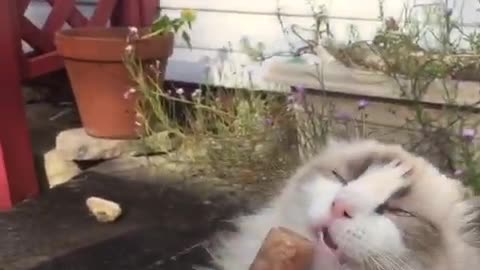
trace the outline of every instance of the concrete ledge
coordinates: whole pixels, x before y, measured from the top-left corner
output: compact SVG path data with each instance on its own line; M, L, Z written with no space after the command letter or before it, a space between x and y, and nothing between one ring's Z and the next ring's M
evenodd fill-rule
M291 63L284 61L276 61L271 63L265 72L264 79L271 82L282 84L286 86L302 85L307 88L318 89L327 92L347 94L408 101L409 99L401 96L401 92L397 82L393 79L381 73L359 70L345 67L340 63L336 61L332 61L327 64L316 66L314 65ZM451 80L445 81L437 80L432 83L428 89L422 101L434 104L446 104L446 94L444 82L449 89L458 89L457 94L456 101L458 105L470 105L480 100L480 82L462 81ZM408 85L408 81L402 79L401 84ZM318 79L320 76L323 80L322 82ZM475 106L480 108L480 104Z

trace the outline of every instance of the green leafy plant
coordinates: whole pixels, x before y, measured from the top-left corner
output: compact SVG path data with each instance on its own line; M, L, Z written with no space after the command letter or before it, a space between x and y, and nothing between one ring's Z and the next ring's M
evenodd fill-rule
M264 92L257 89L224 89L220 87L214 87L204 86L192 91L181 88L166 89L155 80L159 65L153 64L146 68L130 53L126 58L126 65L136 85L134 90L140 93L137 109L137 114L139 121L139 126L143 127L146 147L154 152L159 147L154 140L146 140L157 133L167 131L182 141L182 148L176 153L172 154L171 158L203 165L217 175L227 178L242 175L253 181L262 177L262 172L270 175L285 172L289 167L293 166L296 155L291 153L290 145L294 139L290 131L294 131L291 114L286 105L286 97L282 95Z
M188 9L182 11L180 17L172 19L167 15L163 15L156 19L149 28L149 32L141 38L147 38L159 35L170 32L176 33L180 32L183 39L191 49L191 39L188 33L184 28L186 27L190 30L192 30L192 25L196 19L196 15L195 11Z
M372 40L361 40L356 29L352 28L351 40L346 44L336 44L329 32L329 25L326 8L312 8L313 26L306 32L314 34L304 36L294 30L296 25L285 25L279 12L279 22L288 39L290 32L304 43L290 49L290 55L295 58L307 54L316 54L314 49L318 46L324 46L335 58L349 67L363 69L383 73L395 82L402 98L409 103L409 111L413 113L404 119L404 123L400 128L406 130L414 130L405 146L410 150L426 156L448 173L464 180L475 192L480 193L480 174L478 168L480 157L476 134L480 121L476 114L480 100L469 100L460 104L458 100L459 92L467 89L459 89L455 80L466 80L480 82L479 56L478 51L479 46L477 30L467 35L462 26L453 16L447 4L439 5L425 10L425 21L420 21L413 15L411 9L406 8L401 19L384 18L383 1L379 1L380 18L383 23ZM352 123L355 128L347 130L347 135L365 137L372 136L365 128L367 115L364 109L358 110L357 115L344 115L338 119L339 112L325 97L321 104L309 105L307 101L300 106L299 131L302 135L304 145L316 152L322 145L327 137L338 133L339 126L334 122ZM432 108L428 103L426 98L430 91L439 91L445 105L440 108ZM285 53L272 53L268 56L264 53L256 51L253 46L247 46L247 52L259 61ZM322 81L321 72L317 80ZM375 138L384 139L380 134Z

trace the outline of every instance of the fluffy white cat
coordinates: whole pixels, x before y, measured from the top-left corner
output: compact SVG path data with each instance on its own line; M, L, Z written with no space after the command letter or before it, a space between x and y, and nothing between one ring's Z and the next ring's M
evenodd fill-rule
M284 226L301 234L316 242L316 257L311 270L335 270L339 269L362 270L459 270L475 269L480 261L480 204L478 198L469 198L467 190L458 180L451 179L437 170L434 166L424 159L408 152L398 145L385 144L372 140L357 140L359 141L330 142L318 156L300 168L287 183L282 192L265 207L250 215L240 217L236 222L239 231L222 237L213 252L216 266L223 270L248 270L268 231L274 226Z

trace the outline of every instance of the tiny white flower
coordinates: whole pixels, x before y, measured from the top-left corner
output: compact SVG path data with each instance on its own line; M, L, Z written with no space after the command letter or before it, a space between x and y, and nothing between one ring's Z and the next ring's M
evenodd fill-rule
M125 92L124 93L123 95L124 99L128 99L130 96L130 95L134 94L137 90L135 88L131 87L130 89Z
M130 33L130 34L134 35L138 34L138 28L133 26L129 26L131 27L128 27L128 29Z
M137 27L131 26L129 27L128 28L128 33L126 39L129 44L132 40L136 40L139 39L139 32Z
M197 97L201 95L201 90L200 89L197 89L192 93L192 97Z
M183 88L178 88L176 91L177 94L179 95L183 95L184 93L184 92Z
M125 51L130 54L131 53L132 53L134 49L133 45L130 44L125 47Z
M143 125L138 121L135 121L135 125L140 127L141 126Z

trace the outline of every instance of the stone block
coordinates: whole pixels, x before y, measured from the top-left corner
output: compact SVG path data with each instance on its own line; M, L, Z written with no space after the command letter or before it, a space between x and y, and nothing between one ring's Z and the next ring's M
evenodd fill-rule
M56 139L56 150L62 155L65 160L75 160L79 161L86 160L107 160L117 158L123 156L132 156L156 153L164 153L172 151L178 148L181 143L180 139L174 136L169 132L161 132L144 139L132 140L124 140L97 138L88 135L83 128L77 128L60 132Z
M74 161L65 160L59 152L55 150L51 150L44 155L44 162L45 170L50 189L51 188L57 185L62 184L68 181L81 172L81 170Z

